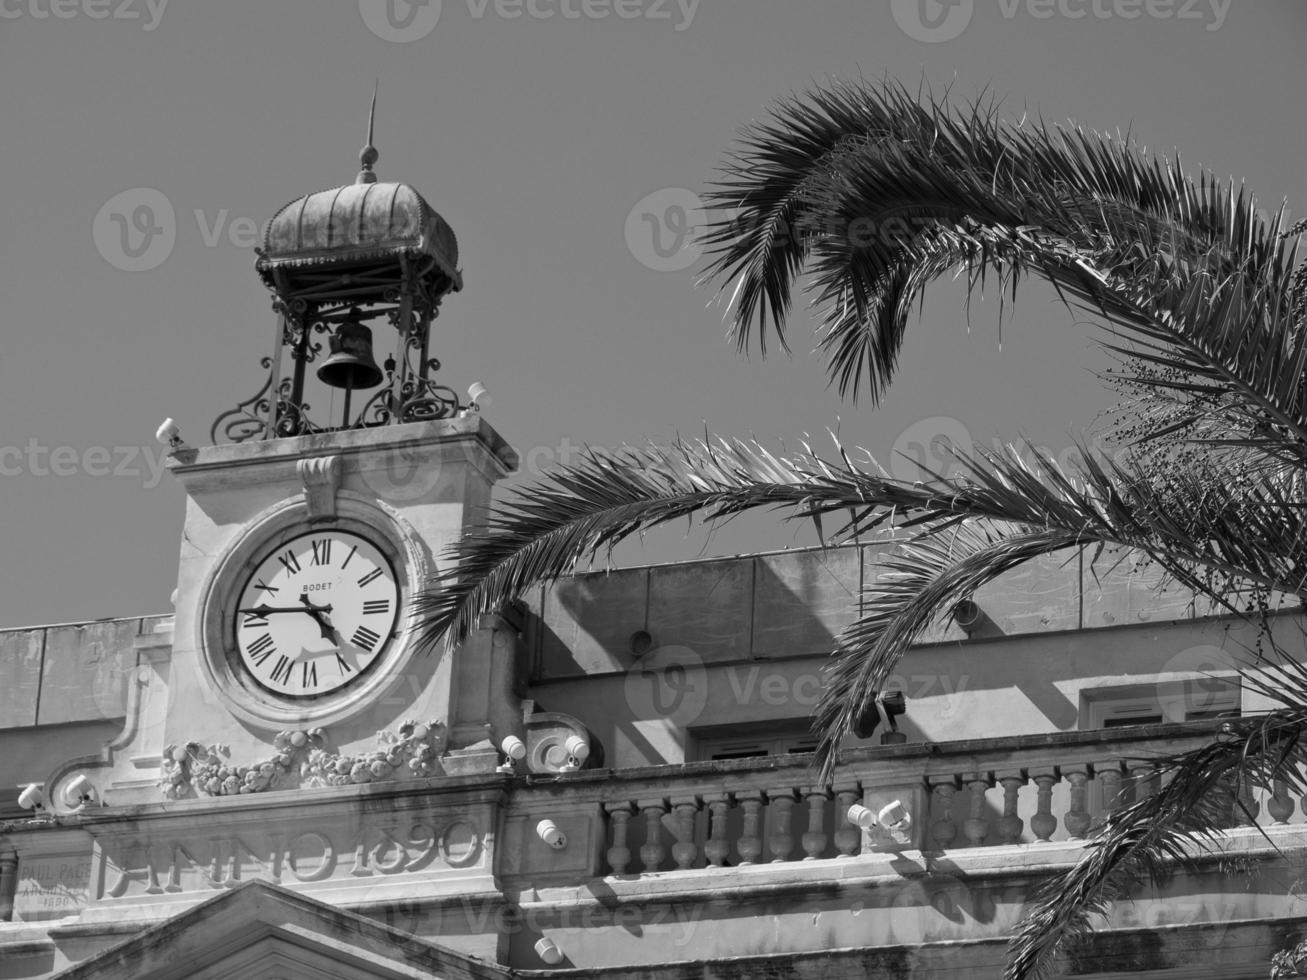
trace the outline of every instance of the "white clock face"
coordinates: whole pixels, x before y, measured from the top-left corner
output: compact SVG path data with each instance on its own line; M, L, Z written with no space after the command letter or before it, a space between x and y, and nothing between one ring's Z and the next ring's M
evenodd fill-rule
M379 548L359 535L337 529L305 533L278 546L261 560L240 590L234 616L235 645L246 672L265 689L283 698L312 697L334 692L355 680L383 655L393 639L399 614L400 590L392 565Z

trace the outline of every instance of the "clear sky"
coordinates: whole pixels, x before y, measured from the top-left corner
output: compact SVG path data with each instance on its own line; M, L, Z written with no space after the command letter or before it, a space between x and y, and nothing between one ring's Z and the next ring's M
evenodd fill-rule
M844 440L888 459L894 445L959 427L981 442L1022 435L1057 452L1110 401L1092 372L1104 363L1090 336L1038 287L1028 288L998 337L996 301L973 309L969 329L956 286L938 287L911 331L898 382L882 406L843 404L826 385L802 315L794 320L794 357L742 358L727 343L712 291L694 287L699 266L658 256L675 242L673 203L706 187L739 128L776 98L835 77L888 77L971 96L988 86L1014 115L1027 111L1100 129L1130 128L1147 145L1246 180L1270 208L1286 196L1295 217L1307 216L1304 188L1307 7L1301 0L874 0L451 0L410 7L404 0L209 0L0 0L0 318L0 626L167 612L176 566L184 495L165 473L153 433L164 416L175 416L187 441L203 444L214 416L256 390L272 330L269 297L254 275L251 231L297 195L353 180L373 79L380 78L378 173L415 184L458 232L466 290L446 300L432 346L457 391L479 379L494 396L486 415L535 470L585 443L607 446L712 432L756 436L773 447L839 425ZM130 260L115 237L143 199L115 197L140 187L158 193L174 213L152 251ZM812 543L808 533L755 521L717 536L707 554ZM678 530L618 556L628 563L695 556L705 543Z

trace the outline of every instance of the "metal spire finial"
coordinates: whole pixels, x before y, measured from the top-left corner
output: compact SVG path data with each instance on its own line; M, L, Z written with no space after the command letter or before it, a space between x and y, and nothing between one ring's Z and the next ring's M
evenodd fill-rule
M372 167L379 158L379 154L373 143L376 102L379 79L374 84L374 89L369 116L367 143L360 152L360 160L362 168L356 178L356 183L375 183L378 179Z

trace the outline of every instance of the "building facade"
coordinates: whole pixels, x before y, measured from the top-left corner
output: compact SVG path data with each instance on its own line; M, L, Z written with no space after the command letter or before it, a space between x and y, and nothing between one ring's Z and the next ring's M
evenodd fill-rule
M355 183L295 200L271 222L257 268L278 309L265 386L214 425L214 446L194 449L169 425L170 471L188 493L172 614L0 632L0 978L344 978L566 976L656 978L997 977L1031 891L1076 860L1094 818L1150 789L1141 775L1149 755L1198 743L1223 714L1259 708L1228 667L1253 636L1122 555L1086 553L1024 567L986 589L909 653L892 685L907 698L897 729L849 743L830 783L815 782L808 720L821 692L823 664L890 542L582 574L530 592L514 607L484 618L453 654L424 651L407 628L412 601L518 459L476 406L437 382L428 334L443 297L462 288L454 233L411 186L379 182L370 145ZM1231 825L1221 845L1156 891L1140 887L1063 965L1079 977L1233 978L1266 976L1270 954L1301 939L1304 806L1281 791L1253 802L1261 827ZM313 384L344 392L340 419L310 418ZM855 806L900 814L911 816L889 828L856 818ZM1298 618L1286 613L1276 621L1291 643Z

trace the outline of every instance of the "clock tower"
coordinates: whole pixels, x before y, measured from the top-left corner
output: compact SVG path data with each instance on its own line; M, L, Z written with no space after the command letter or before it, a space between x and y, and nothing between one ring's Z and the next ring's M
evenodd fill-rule
M121 758L164 758L154 776L174 798L287 788L307 778L323 785L492 772L499 760L494 745L522 729L516 630L499 617L488 617L455 654L419 648L410 629L414 596L435 587L444 553L488 507L493 483L516 468L517 456L481 415L473 385L470 405L436 378L441 366L431 347L432 326L444 297L462 289L457 240L447 222L409 184L379 181L370 125L360 171L352 184L303 195L280 210L268 224L255 268L271 295L275 317L261 390L214 421L211 447L192 449L171 429L170 470L187 490L172 634L139 644L156 662L159 691ZM152 774L119 772L113 784L122 803ZM306 764L306 754L316 751L321 765Z

